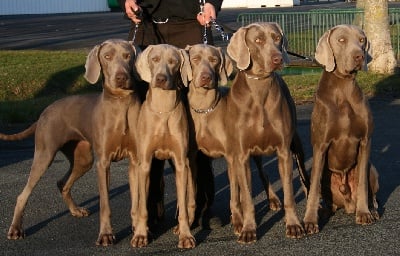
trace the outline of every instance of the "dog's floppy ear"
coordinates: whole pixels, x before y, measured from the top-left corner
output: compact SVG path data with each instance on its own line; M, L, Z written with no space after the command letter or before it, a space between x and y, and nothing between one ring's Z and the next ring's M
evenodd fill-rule
M149 83L151 82L151 72L148 61L148 56L151 51L153 48L152 44L151 46L150 44L145 50L138 55L135 65L136 66L136 70L139 75L141 79Z
M367 37L365 37L364 55L364 62L363 69L364 71L368 71L368 64L372 59L371 55L369 54L370 48L370 43Z
M333 30L334 29L329 29L331 30L326 31L323 35L319 40L317 47L316 46L315 58L317 62L324 66L326 71L331 72L335 69L335 59L330 43L330 36Z
M86 59L85 68L85 72L84 77L89 83L94 84L98 81L99 77L100 77L101 67L98 55L101 45L96 45L89 53Z
M181 64L180 68L181 78L183 83L187 88L189 81L193 80L192 79L192 70L191 68L189 56L186 50L184 49L179 49L179 50L181 57Z
M272 23L280 33L282 38L281 41L281 47L282 57L285 64L289 64L290 61L288 55L287 51L288 45L288 41L282 29L278 23Z
M228 77L232 74L233 70L233 65L231 60L229 56L223 52L221 48L219 46L218 49L217 47L218 51L219 52L221 61L219 71L219 76L220 84L222 85L226 85L228 81Z
M249 49L246 43L246 36L248 29L248 27L241 27L233 34L227 47L227 52L231 58L235 61L238 69L243 70L247 69L249 67L250 63L250 54Z
M188 64L185 68L187 69L185 75L184 73L183 75L181 71L181 77L182 76L186 75L187 76L186 80L190 81L189 82L193 79L193 75L192 72L193 72L190 62L190 57L189 52L192 47L192 45L187 45L185 48L185 50L188 56ZM183 77L182 80L185 80Z

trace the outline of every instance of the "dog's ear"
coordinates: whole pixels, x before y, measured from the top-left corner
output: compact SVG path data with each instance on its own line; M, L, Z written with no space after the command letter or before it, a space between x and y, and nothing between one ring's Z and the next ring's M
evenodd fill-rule
M187 87L189 83L192 79L192 70L191 68L189 56L186 50L184 49L179 49L179 50L181 57L181 64L180 69L181 77L183 84Z
M315 54L315 58L317 62L324 66L326 71L331 72L335 69L335 60L333 52L330 43L330 36L332 32L333 29L329 29L331 30L326 31L320 39L317 45Z
M281 37L282 37L281 42L281 51L283 60L285 64L289 64L290 60L288 56L287 50L288 46L288 41L282 29L278 23L272 23L280 33Z
M187 45L185 48L185 50L188 56L188 66L185 68L188 68L186 75L187 75L187 79L189 82L193 79L193 75L192 72L193 72L190 61L190 56L189 52L192 47L192 45ZM182 72L181 75L183 76ZM184 80L183 78L182 80Z
M84 77L89 83L94 84L98 81L99 77L100 77L101 67L98 55L101 45L96 45L89 53L86 59L85 68L85 72Z
M219 71L219 76L220 84L222 85L226 85L228 81L228 77L232 74L233 70L233 65L231 60L229 56L224 53L220 47L216 48L218 49L220 56L221 61Z
M150 83L151 81L151 71L149 66L148 57L149 53L152 51L153 47L152 45L149 45L146 49L137 56L137 59L135 64L136 68L136 70L142 80L147 82Z
M249 67L250 63L250 54L249 49L246 43L246 36L248 29L248 27L241 27L233 34L227 47L227 52L230 57L235 61L238 69L243 70L247 69Z
M372 57L369 53L370 49L370 43L367 37L365 37L364 55L364 62L363 69L364 71L368 71L368 63L370 63L372 59Z

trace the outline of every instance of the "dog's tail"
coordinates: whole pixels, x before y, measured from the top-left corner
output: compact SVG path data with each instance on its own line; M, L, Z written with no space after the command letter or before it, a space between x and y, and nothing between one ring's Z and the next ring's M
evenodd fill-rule
M35 133L37 124L37 122L35 122L29 127L23 131L18 133L14 134L7 135L7 134L0 133L0 139L3 140L8 141L12 141L21 140L27 138L31 136Z
M291 150L293 153L294 158L296 162L299 173L300 179L307 199L309 193L310 187L310 178L306 170L304 162L305 160L304 152L300 138L297 132L298 131L296 131L293 137L293 139L291 145Z

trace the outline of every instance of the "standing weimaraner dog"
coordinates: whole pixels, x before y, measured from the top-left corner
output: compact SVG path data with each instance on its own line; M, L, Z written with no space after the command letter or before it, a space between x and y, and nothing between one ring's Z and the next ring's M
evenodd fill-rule
M376 199L375 195L378 189L378 174L374 166L369 162L373 124L372 114L367 99L362 92L355 79L357 71L366 66L368 42L364 32L355 26L349 25L339 25L327 31L320 39L316 49L316 59L324 68L316 93L314 107L311 118L311 140L313 148L313 162L311 180L311 186L304 221L306 232L310 234L319 232L318 219L318 213L320 193L332 211L344 207L347 213L356 213L356 224L370 224L379 218Z
M138 194L138 198L132 197L132 208L138 207L138 213L134 220L134 234L130 244L134 247L142 247L148 245L148 229L147 224L148 216L146 207L148 194L151 159L154 157L164 160L172 158L175 168L178 211L178 226L175 231L179 236L178 248L195 248L195 240L190 231L190 225L193 221L195 208L194 187L188 158L189 150L189 135L187 113L181 97L181 77L183 81L183 85L187 86L187 76L185 72L189 63L187 54L184 50L165 44L148 46L139 56L136 63L137 72L143 80L149 83L149 89L141 109L138 122L137 132L140 137L140 142L138 149L139 168L133 191Z
M29 196L33 189L52 161L58 150L64 153L71 165L66 175L57 183L63 198L73 216L80 217L89 215L88 209L78 207L71 197L70 191L75 181L91 169L94 161L93 151L97 158L96 162L100 199L100 231L96 244L106 246L112 244L114 240L110 217L111 214L108 195L109 185L109 174L111 161L116 161L129 156L131 161L136 161L136 143L134 133L140 109L140 102L133 89L133 80L131 76L136 55L136 50L131 43L121 40L108 40L99 45L95 46L88 55L85 65L86 69L85 78L92 84L96 83L102 72L103 76L103 92L99 94L80 95L72 96L56 101L45 109L38 120L23 132L12 135L0 134L0 139L7 140L19 140L35 134L35 150L29 178L27 184L17 200L13 220L8 232L8 239L19 239L24 237L22 222L23 213Z
M227 98L227 114L234 116L234 120L230 124L233 128L227 135L230 154L226 157L231 176L231 202L232 222L236 233L239 233L239 243L251 243L256 241L256 227L254 205L252 201L251 190L250 155L264 155L277 154L279 171L283 188L286 229L286 236L293 238L298 238L304 236L304 230L296 214L293 186L293 154L303 162L303 155L301 143L296 132L296 116L294 103L286 84L276 72L288 59L285 47L287 42L278 23L255 23L240 28L231 38L227 50L230 57L234 60L239 71L233 82ZM303 176L306 188L307 186L307 178ZM301 173L305 174L304 169Z
M202 151L207 155L214 158L225 156L231 153L228 147L227 148L229 139L227 130L232 128L236 120L236 116L227 113L227 104L228 100L225 92L218 86L218 82L222 85L226 85L228 76L232 73L233 69L232 63L230 59L219 47L203 44L199 44L186 47L188 52L191 65L191 80L189 84L189 88L188 99L194 127L197 148ZM281 203L278 197L273 190L271 185L268 180L268 176L264 176L262 169L262 164L261 157L253 157L257 167L259 175L267 195L271 210L279 210L281 207ZM195 172L196 176L202 176L201 169L199 173Z

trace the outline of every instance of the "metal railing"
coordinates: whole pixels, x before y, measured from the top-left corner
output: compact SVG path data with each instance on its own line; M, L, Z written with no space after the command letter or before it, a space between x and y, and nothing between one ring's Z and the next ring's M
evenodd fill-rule
M334 26L341 24L353 24L363 28L364 26L364 14L363 10L357 9L321 9L304 12L284 12L254 13L243 13L238 15L237 22L242 26L255 22L277 22L282 28L289 42L289 50L303 56L312 57L314 56L315 49L319 39L325 31ZM389 20L392 45L397 60L400 60L400 8L389 8Z

